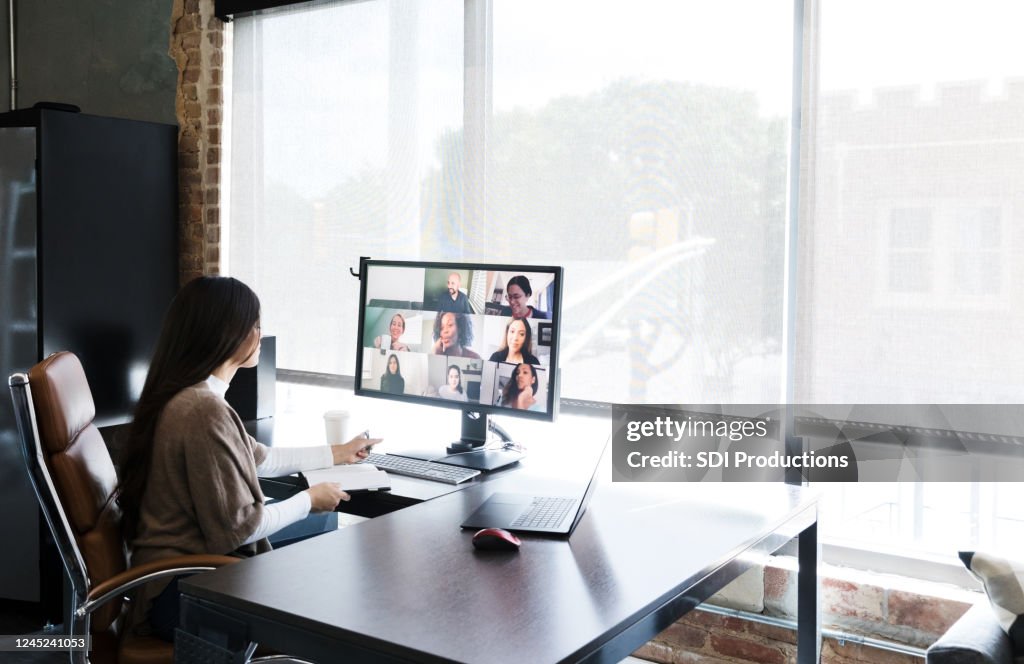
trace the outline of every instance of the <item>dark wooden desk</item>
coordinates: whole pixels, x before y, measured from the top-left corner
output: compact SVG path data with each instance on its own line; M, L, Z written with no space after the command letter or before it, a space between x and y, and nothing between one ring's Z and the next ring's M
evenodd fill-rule
M795 537L799 537L799 663L808 664L819 660L817 497L803 489L779 484L633 484L602 482L584 518L569 540L526 535L519 553L476 552L459 523L493 491L539 488L550 478L535 477L522 468L359 524L181 581L183 630L236 651L251 641L313 661L380 662L618 662L745 571Z

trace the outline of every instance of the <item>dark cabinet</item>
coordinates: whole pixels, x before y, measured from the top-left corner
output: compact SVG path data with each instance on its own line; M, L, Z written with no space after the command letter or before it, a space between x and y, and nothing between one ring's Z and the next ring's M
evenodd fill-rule
M99 117L45 107L0 114L0 376L27 369L56 350L71 350L80 356L93 392L99 426L127 423L142 385L164 312L177 289L177 192L176 159L177 130L176 126ZM16 431L9 397L5 394L0 403L0 521L6 544L0 548L0 599L41 601L40 538L45 536L15 439Z

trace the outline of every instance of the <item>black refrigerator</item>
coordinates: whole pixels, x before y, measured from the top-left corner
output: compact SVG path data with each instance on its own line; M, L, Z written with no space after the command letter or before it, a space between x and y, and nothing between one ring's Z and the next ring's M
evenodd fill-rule
M80 357L94 396L99 427L126 423L140 391L164 313L177 288L177 127L170 125L94 116L43 106L0 114L0 377L23 371L57 350L71 350ZM50 614L62 588L63 571L48 550L49 534L40 516L16 439L17 434L10 397L6 389L0 401L0 522L5 546L0 547L0 599L42 603Z

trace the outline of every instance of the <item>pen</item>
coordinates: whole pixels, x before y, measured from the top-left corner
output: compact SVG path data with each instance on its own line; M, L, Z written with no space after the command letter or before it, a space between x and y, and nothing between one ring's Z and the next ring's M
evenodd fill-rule
M362 433L362 437L368 439L370 438L370 433L368 429ZM364 449L368 455L372 450L373 446L374 445L369 445L364 448Z

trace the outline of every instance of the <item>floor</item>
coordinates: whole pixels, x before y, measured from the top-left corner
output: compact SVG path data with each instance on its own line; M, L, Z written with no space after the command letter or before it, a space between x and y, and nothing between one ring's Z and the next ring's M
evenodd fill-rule
M40 611L34 605L20 602L0 601L0 635L43 634L46 623L45 619ZM16 664L66 664L69 660L69 654L60 652L44 652L22 653L0 652L0 662ZM61 633L59 629L52 633Z

